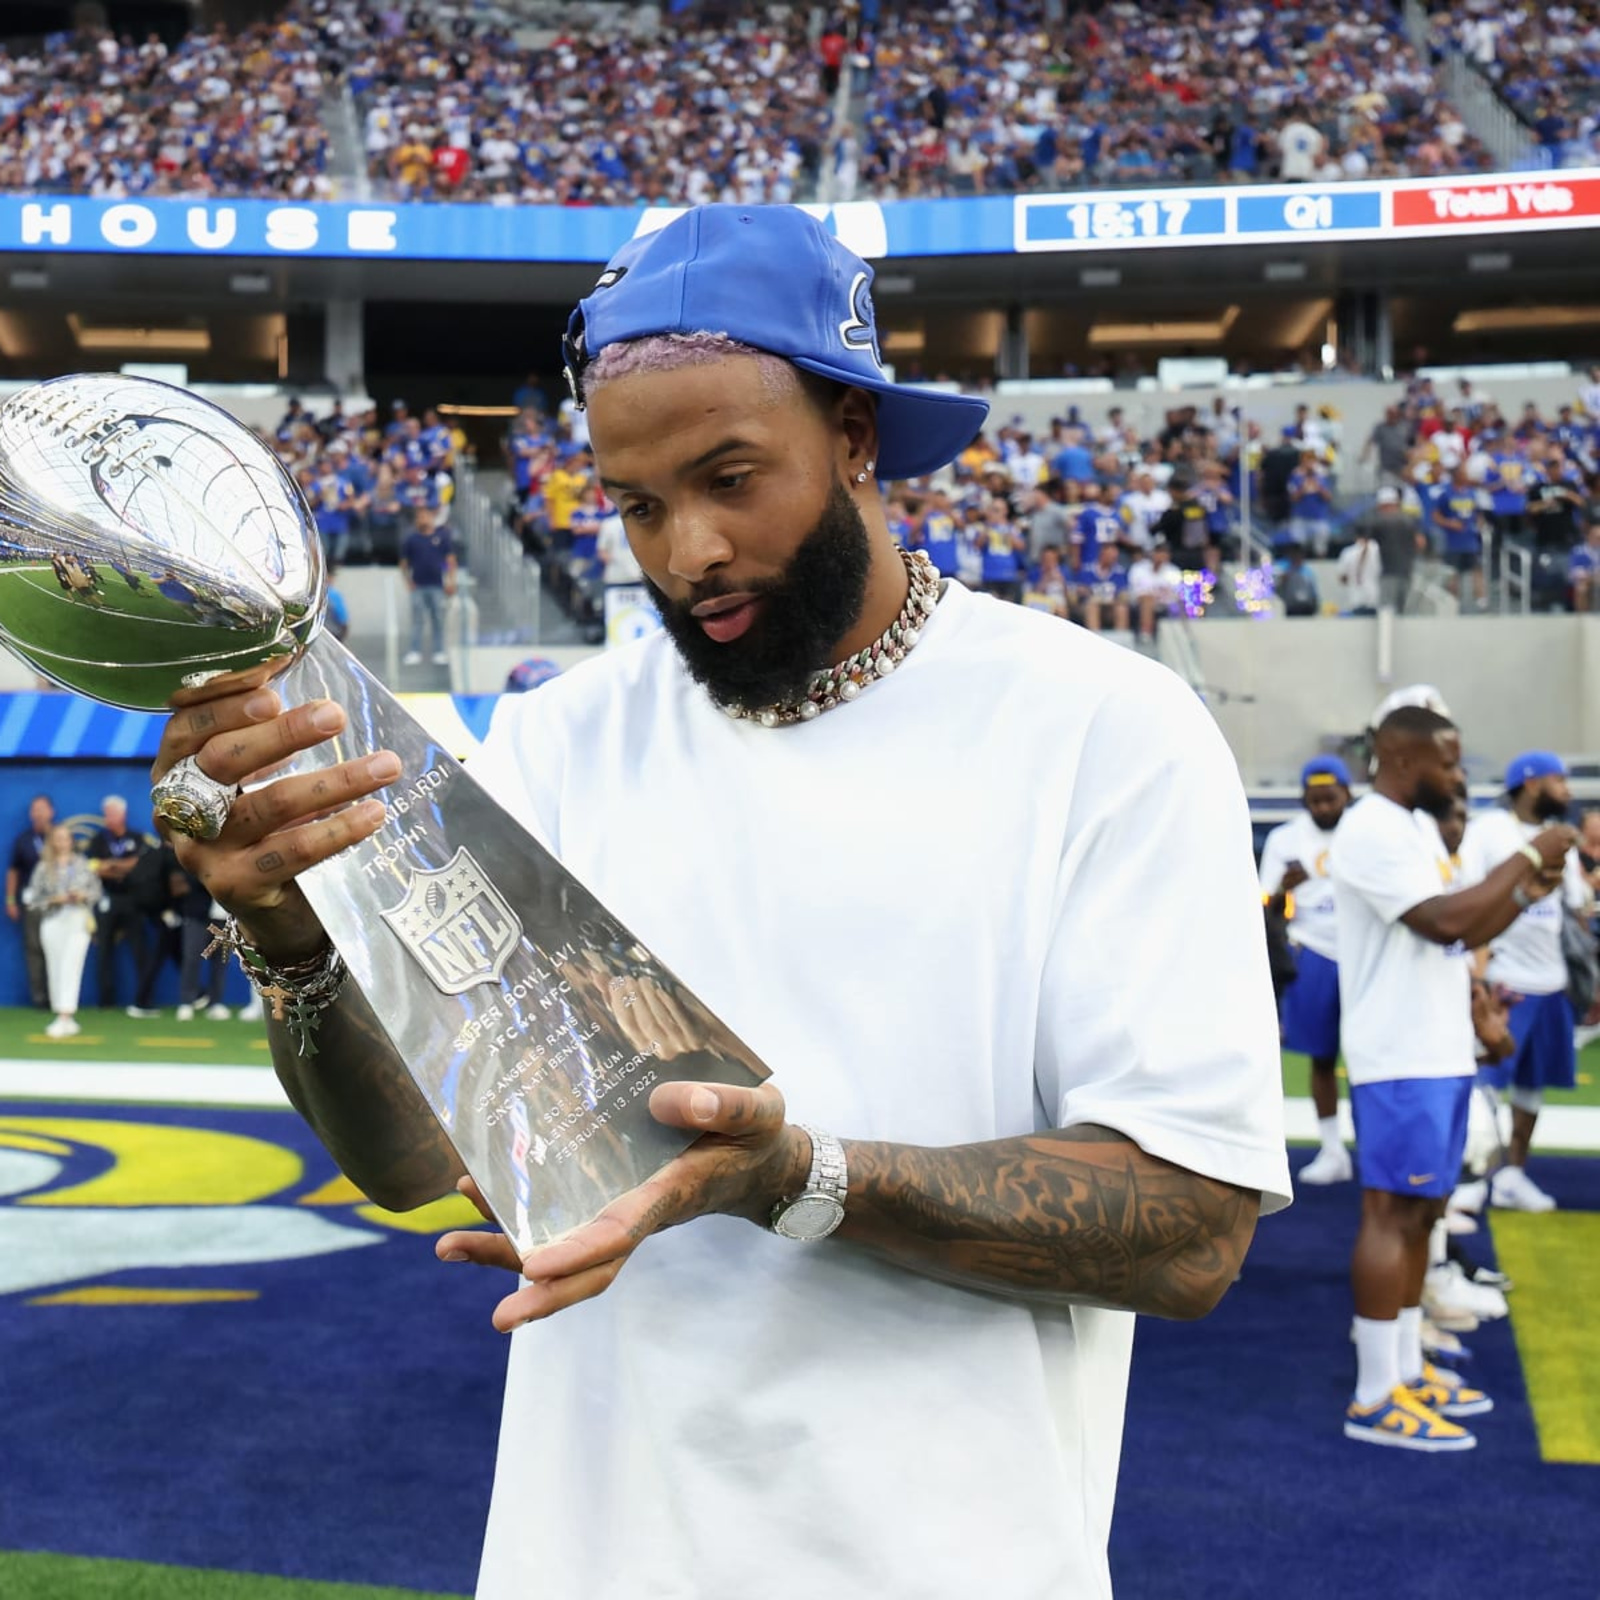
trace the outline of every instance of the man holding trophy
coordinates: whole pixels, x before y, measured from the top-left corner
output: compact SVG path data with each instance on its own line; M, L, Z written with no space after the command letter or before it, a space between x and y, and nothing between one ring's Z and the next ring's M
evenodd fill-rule
M568 382L587 413L598 469L662 615L664 632L503 703L470 775L527 830L518 843L389 881L382 867L433 801L395 815L417 783L412 757L378 749L348 693L302 699L260 666L180 692L154 770L158 808L186 830L179 857L233 916L223 933L281 1015L268 1030L287 1093L352 1180L383 1205L409 1208L501 1168L472 1117L504 1127L516 1160L502 1199L478 1187L507 1232L453 1232L440 1258L505 1267L521 1276L493 1317L512 1337L501 1444L479 1590L483 1600L895 1596L1108 1596L1107 1546L1135 1312L1189 1319L1209 1312L1237 1274L1259 1211L1287 1203L1277 1036L1243 795L1230 753L1199 700L1164 669L1049 618L963 591L893 543L876 483L931 472L965 447L983 419L980 401L895 385L881 368L866 265L796 208L703 206L624 248L574 314L566 343ZM451 1014L450 1033L411 1032L367 947L388 934L340 909L370 889L397 902L381 912L444 996L436 905L474 906L451 1007L537 963L577 1030L532 1036L525 1017L487 1089L451 1077L468 1033L505 1031L494 1010ZM588 1163L598 1204L541 1227L543 1186ZM588 1120L534 1095L556 1061L592 1087ZM580 936L528 932L555 903L581 909ZM550 864L530 890L507 887L521 856ZM465 951L511 963L481 978Z

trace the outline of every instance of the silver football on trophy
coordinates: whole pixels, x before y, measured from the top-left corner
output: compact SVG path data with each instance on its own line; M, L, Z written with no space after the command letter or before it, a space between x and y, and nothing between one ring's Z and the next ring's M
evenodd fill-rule
M188 392L159 382L108 373L57 378L18 392L0 404L0 641L46 677L103 702L132 709L161 710L175 693L277 656L299 656L321 627L326 587L321 541L310 510L292 477L269 447L237 418Z

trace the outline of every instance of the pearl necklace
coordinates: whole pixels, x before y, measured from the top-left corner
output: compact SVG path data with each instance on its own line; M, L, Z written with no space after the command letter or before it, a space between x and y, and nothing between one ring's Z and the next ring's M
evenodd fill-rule
M733 720L748 720L767 728L813 720L822 713L855 700L866 687L890 675L918 641L939 599L941 580L924 552L898 551L907 569L908 595L898 617L878 639L843 662L814 674L803 699L750 709L730 705L721 707Z

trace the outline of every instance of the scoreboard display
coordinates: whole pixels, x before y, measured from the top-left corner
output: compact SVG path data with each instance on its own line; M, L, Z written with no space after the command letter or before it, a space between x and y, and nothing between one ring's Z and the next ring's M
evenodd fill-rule
M1600 221L1600 170L1321 184L1162 188L930 200L864 201L812 206L846 244L868 260L1293 244L1322 240L1391 240L1594 228ZM468 203L299 203L262 200L120 199L0 195L0 254L47 253L205 257L604 264L627 240L672 221L682 207L594 207Z

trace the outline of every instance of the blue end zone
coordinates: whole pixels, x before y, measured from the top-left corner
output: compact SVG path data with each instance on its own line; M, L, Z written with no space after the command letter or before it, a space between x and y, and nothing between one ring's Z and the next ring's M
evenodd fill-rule
M176 1216L165 1206L30 1207L19 1194L0 1194L0 1234L9 1283L33 1276L35 1287L0 1295L0 1360L6 1403L0 1414L0 1546L470 1593L487 1509L506 1347L488 1317L510 1280L435 1262L431 1235L406 1234L357 1217L354 1204L297 1205L336 1174L300 1120L289 1113L0 1104L0 1179L59 1164L55 1192L131 1164L91 1138L65 1158L15 1148L45 1119L54 1135L89 1117L126 1126L168 1125L244 1136L291 1153L304 1163L301 1178L253 1205L196 1205ZM123 1306L29 1304L78 1284L256 1292L251 1301ZM58 1239L62 1226L81 1228L91 1248L131 1264L74 1281ZM160 1267L134 1265L186 1238L205 1244L216 1264ZM282 1250L325 1248L310 1258L271 1259L276 1237ZM48 1229L52 1259L36 1260Z

